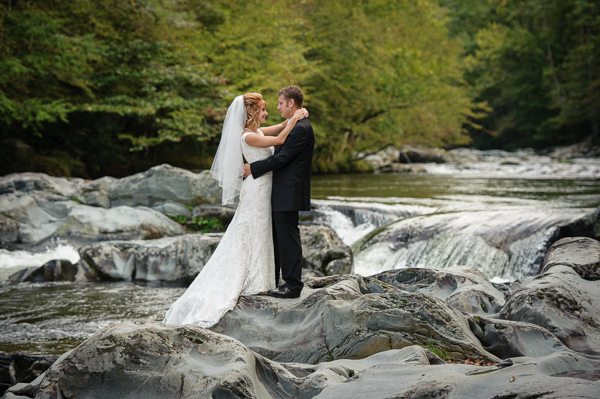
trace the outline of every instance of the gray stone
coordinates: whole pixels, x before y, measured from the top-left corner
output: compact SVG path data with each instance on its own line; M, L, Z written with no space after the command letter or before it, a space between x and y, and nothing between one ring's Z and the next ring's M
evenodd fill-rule
M28 172L24 173L12 174L0 177L0 195L13 193L21 195L24 194L29 194L33 192L39 192L53 194L62 197L65 199L73 195L80 186L84 184L84 180L77 178L68 179L60 177L54 177L41 173L34 173Z
M356 275L347 275L307 279L300 299L281 299L259 296L241 297L236 308L226 314L213 330L235 338L246 344L251 349L271 359L284 362L316 363L338 359L360 359L382 351L401 348L417 344L427 346L429 342L435 341L455 359L478 359L494 362L500 359L481 348L480 343L471 331L466 317L437 298L425 294L406 292L390 286L382 286L375 280L364 279Z
M303 267L316 270L326 275L345 274L352 272L352 250L345 244L344 244L335 231L326 225L314 224L301 224L300 228L303 256Z
M547 329L555 335L568 347L576 351L596 355L600 354L600 280L596 280L600 258L599 244L596 240L581 238L562 239L554 244L548 252L543 274L535 278L512 295L498 314L502 319L534 323Z
M169 200L188 206L194 206L204 203L218 203L221 199L221 192L217 182L211 178L208 170L196 174L186 170L164 164L152 168L147 171L120 179L110 186L108 193L111 200L112 206L126 205L131 206L146 206L151 207L160 206Z
M108 191L113 184L118 180L116 178L106 176L92 181L87 182L80 187L77 192L72 195L85 204L93 206L97 206L105 208L111 208L111 201L108 194Z
M113 280L165 281L180 282L187 285L197 276L216 248L223 234L214 234L191 234L152 240L136 241L107 241L87 245L79 249L80 256L101 278Z
M5 242L35 243L48 238L57 236L70 237L79 237L95 240L120 239L137 239L156 238L181 234L186 231L177 223L157 211L144 207L133 208L124 206L108 209L85 205L70 200L54 201L49 200L43 196L34 193L29 195L4 194L0 196L0 213L12 221L0 224L0 239Z
M361 359L341 359L313 365L298 363L280 363L259 355L235 339L195 326L169 326L154 322L129 322L107 326L79 346L61 356L45 373L29 384L18 384L8 389L5 398L25 399L76 398L102 398L113 397L142 399L196 397L229 398L405 398L454 397L501 398L562 398L566 397L597 398L600 359L566 351L560 351L536 358L520 357L490 366L446 364L428 350L418 346L409 346L399 350L389 350Z
M505 302L504 294L497 290L483 274L476 269L465 266L453 266L445 269L408 268L388 271L372 276L373 278L407 291L427 293L445 301L449 305L460 311L474 315L484 316L498 312Z

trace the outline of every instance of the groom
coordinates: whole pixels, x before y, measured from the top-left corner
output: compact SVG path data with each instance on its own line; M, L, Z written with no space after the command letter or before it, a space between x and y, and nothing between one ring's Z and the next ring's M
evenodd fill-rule
M301 280L302 262L302 251L299 227L299 211L310 210L310 176L315 140L313 130L310 121L306 118L297 122L283 145L276 147L274 154L267 159L244 165L245 169L244 178L251 174L256 179L268 172L273 170L272 203L272 216L275 262L275 279L277 288L269 291L269 296L284 298L298 298L304 286ZM280 90L278 94L278 108L283 118L290 119L296 110L302 108L303 98L303 92L296 86L289 86ZM279 286L280 271L285 284Z

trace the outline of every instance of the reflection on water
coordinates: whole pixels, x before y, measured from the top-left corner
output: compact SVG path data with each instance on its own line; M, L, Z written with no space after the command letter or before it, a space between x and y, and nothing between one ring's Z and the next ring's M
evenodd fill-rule
M406 203L423 205L452 206L453 202L471 204L478 207L498 205L537 206L541 201L552 207L596 207L600 205L600 178L566 178L554 179L482 177L445 176L445 175L360 174L360 175L331 175L314 176L311 181L311 197L322 199L336 197L370 200L385 203ZM472 210L470 207L463 210Z

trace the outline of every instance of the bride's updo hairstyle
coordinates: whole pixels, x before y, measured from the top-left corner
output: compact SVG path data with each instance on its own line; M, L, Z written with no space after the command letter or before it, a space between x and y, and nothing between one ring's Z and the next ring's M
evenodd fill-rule
M263 99L261 94L257 93L248 93L243 96L244 104L246 108L247 119L245 125L245 127L253 131L257 130L260 124L258 119L260 110L263 108L266 108L266 103Z

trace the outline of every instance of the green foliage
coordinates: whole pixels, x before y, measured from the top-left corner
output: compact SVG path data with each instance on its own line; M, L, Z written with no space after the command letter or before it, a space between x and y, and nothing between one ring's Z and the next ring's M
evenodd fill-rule
M270 106L269 124L282 121L275 109L279 88L295 83L303 88L317 138L315 172L336 173L368 171L368 167L355 160L355 154L407 143L446 147L474 144L481 147L541 146L571 143L591 134L599 139L600 77L600 6L597 1L489 0L346 0L287 2L276 0L201 0L73 1L49 0L42 2L0 2L0 138L20 138L35 150L37 170L58 174L94 177L106 174L123 175L166 161L182 167L199 168L209 165L218 140L227 105L235 95L250 91L262 93Z
M189 230L196 232L201 232L205 233L214 232L221 232L225 230L226 226L223 221L215 217L206 218L200 217L188 218L184 216L180 216L168 216L173 220L187 228Z
M476 145L485 147L498 146L509 148L528 146L545 146L572 143L591 135L600 140L598 129L598 114L600 106L600 64L597 59L600 54L600 6L597 2L585 0L569 0L558 2L535 0L522 1L510 0L500 2L464 0L443 0L442 4L448 8L451 17L450 30L453 35L460 38L467 53L465 77L472 86L475 99L489 106L488 115L476 121L484 128L478 131L470 129Z
M442 347L438 346L436 341L434 341L432 337L430 337L427 342L427 344L426 348L428 349L441 359L445 361L452 361L453 357L449 355L446 349Z

